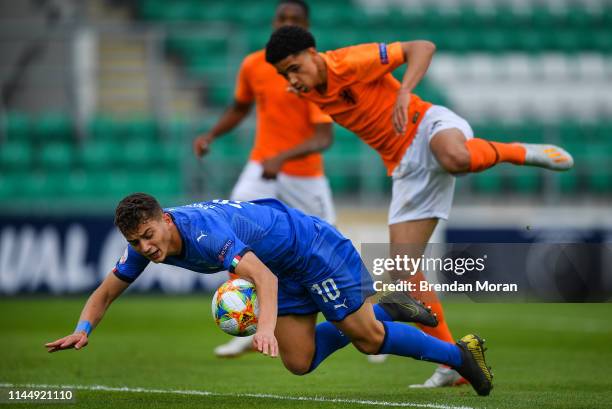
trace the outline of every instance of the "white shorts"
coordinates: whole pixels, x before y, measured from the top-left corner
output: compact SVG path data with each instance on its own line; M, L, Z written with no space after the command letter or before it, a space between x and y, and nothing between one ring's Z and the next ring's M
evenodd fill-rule
M443 130L457 128L462 132L467 140L473 138L473 131L468 122L450 110L442 106L432 106L426 113L418 127L414 140L407 150L398 166L394 169L392 176L392 198L388 215L389 224L432 218L447 219L450 212L454 193L455 177L441 167L430 148L430 141L435 134Z
M263 167L259 162L249 161L244 168L232 192L231 199L245 201L266 198L277 198L290 206L298 209L307 214L316 216L334 225L336 216L329 183L326 177L300 177L279 173L276 180L268 180L262 178Z

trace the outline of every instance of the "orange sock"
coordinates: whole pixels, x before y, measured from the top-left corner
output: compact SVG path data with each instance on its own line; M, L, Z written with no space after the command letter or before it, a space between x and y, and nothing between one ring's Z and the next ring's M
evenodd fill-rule
M434 337L447 342L454 343L455 342L445 319L442 305L435 291L426 291L422 292L417 290L411 294L421 301L425 302L426 305L431 307L433 313L437 314L438 324L436 327L430 327L418 324L417 325L422 331ZM412 277L410 281L416 284L417 288L419 288L418 282L422 281L426 281L424 274L419 271Z
M424 332L434 337L447 342L456 343L449 329L446 321L444 315L442 305L439 301L431 304L432 312L436 313L438 320L438 325L435 327L429 327L422 325L418 324L418 327Z
M524 164L526 152L525 148L517 144L494 142L476 138L466 141L465 145L470 153L470 172L479 172L489 168L501 162L507 162L519 165Z

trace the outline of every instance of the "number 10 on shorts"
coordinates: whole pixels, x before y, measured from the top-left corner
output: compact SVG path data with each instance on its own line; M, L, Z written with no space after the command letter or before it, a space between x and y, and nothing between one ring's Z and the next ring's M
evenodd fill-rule
M311 289L322 297L324 302L326 303L331 300L332 301L336 300L340 296L340 292L337 287L332 277L321 282L320 285L316 283L312 285Z

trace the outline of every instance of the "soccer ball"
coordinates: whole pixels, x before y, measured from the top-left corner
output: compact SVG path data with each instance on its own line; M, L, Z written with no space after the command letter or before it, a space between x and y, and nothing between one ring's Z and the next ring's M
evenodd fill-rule
M228 334L235 336L248 336L254 334L256 331L259 310L257 297L254 284L246 280L238 278L239 279L230 279L220 286L215 293L212 302L212 314L216 324L223 331Z

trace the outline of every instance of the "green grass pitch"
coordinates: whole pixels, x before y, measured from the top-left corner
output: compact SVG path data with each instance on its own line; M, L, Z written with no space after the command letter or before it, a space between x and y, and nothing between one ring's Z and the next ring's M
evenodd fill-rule
M478 397L468 386L430 390L409 389L406 385L423 381L432 373L433 364L394 356L383 364L371 364L350 346L332 356L312 374L300 377L292 375L284 369L279 359L271 359L253 353L238 359L220 360L212 355L213 346L228 339L214 325L210 313L210 297L124 296L114 304L84 350L48 354L42 344L70 333L77 319L85 298L5 298L0 301L0 384L41 384L143 388L144 392L76 389L76 408L158 408L172 406L184 408L314 408L381 407L480 408L610 408L612 394L612 304L494 304L452 303L446 304L446 315L456 338L473 330L487 339L489 363L493 366L495 388L489 398ZM178 394L177 390L201 391L199 394ZM17 407L42 407L21 403Z

